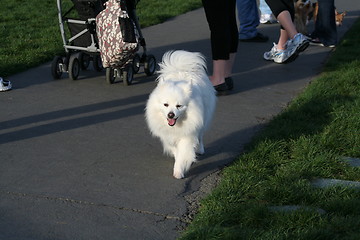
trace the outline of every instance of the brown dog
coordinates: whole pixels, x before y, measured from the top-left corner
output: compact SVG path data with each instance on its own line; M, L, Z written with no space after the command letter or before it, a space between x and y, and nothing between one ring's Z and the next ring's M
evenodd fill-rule
M335 10L335 16L336 24L337 26L341 26L342 24L342 22L346 14L346 11L345 11L342 13L338 13L336 9Z
M309 17L314 10L312 5L310 1L308 0L304 2L303 0L298 0L294 3L295 5L295 14L294 23L297 30L299 32L305 35L307 35L307 26L309 19Z

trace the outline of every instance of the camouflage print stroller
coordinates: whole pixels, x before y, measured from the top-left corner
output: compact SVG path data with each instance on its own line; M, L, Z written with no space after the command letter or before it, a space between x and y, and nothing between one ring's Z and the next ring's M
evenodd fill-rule
M64 4L61 0L57 0L58 13L60 30L66 55L64 56L55 56L52 62L51 68L51 72L54 79L60 79L63 72L68 72L70 78L75 80L79 77L80 71L88 68L91 62L95 71L102 71L105 67L106 71L106 81L111 84L118 79L122 80L125 86L132 83L134 74L139 72L141 66L144 66L144 72L149 76L153 75L156 69L156 58L152 55L148 55L146 51L146 44L141 32L136 14L136 0L71 0L73 5L69 10L63 13L62 9ZM116 57L109 62L109 56L115 55ZM138 52L141 45L143 50L141 55ZM109 36L107 27L112 27ZM117 46L117 48L108 48L109 45ZM102 25L105 21L108 25ZM68 31L64 27L68 26Z

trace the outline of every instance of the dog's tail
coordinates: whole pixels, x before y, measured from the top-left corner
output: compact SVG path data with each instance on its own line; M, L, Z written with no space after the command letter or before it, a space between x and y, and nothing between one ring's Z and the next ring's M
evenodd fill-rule
M181 73L193 74L197 74L201 73L206 74L206 62L205 58L201 53L197 52L190 52L182 50L177 50L175 51L169 51L164 54L161 63L159 63L160 69L158 72L160 74L159 79L163 75L169 76L170 75Z

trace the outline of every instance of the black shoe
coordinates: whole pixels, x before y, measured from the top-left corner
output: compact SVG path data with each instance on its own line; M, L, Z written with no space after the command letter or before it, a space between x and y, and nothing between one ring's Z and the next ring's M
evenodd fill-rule
M227 85L229 90L232 90L234 86L233 79L231 77L227 77L226 79L225 77L225 82Z
M268 37L258 32L256 36L252 38L246 39L240 39L241 42L266 42L270 39Z
M219 96L223 96L228 94L230 89L229 88L227 84L226 83L225 81L224 83L214 86L215 89L217 94L215 95Z
M327 47L332 48L336 47L335 46L335 44L326 45L319 40L319 38L315 38L310 40L310 45L319 46Z

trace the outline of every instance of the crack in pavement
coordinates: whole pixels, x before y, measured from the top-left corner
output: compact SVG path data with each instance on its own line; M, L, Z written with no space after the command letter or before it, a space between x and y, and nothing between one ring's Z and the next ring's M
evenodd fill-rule
M180 217L168 215L150 211L133 208L130 208L122 207L114 205L102 203L96 203L84 200L77 200L69 198L59 197L54 197L42 195L38 195L25 193L13 192L0 190L0 193L17 197L37 199L43 199L51 201L61 201L67 203L79 204L83 205L99 207L103 207L132 212L136 212L137 213L162 217L165 219L172 220L180 221L181 222L185 222L185 220Z

